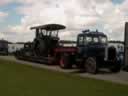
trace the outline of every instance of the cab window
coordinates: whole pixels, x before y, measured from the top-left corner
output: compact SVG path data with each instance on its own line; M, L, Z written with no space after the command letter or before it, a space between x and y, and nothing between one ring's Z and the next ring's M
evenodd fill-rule
M91 36L88 36L84 38L84 43L87 44L92 42L93 40Z
M94 37L93 40L94 43L98 43L99 42L99 38L98 37Z
M100 39L101 43L106 43L107 42L107 38L105 37L100 36Z
M83 38L84 40L83 36L79 36L78 39L78 43L79 45L83 45Z
M86 41L89 43L90 42L92 42L92 37L86 37Z

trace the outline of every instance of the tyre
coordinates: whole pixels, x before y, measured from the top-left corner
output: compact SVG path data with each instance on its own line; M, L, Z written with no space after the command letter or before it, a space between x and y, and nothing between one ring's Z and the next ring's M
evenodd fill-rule
M114 73L120 72L121 68L120 64L116 64L118 65L114 64L116 65L110 68L111 73L112 72L116 72Z
M86 60L84 65L86 72L93 74L96 74L98 69L96 63L96 59L93 57L88 57Z
M59 62L61 64L59 64L61 68L65 69L69 69L73 67L72 66L69 61L69 56L66 54L65 54L61 56Z
M128 72L128 66L125 65L123 68L124 71Z

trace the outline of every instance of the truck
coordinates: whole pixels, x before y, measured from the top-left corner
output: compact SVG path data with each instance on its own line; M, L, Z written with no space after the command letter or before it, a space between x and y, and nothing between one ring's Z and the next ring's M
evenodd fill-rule
M36 30L35 35L36 35L32 43L26 44L25 44L24 48L19 51L16 52L15 55L18 59L28 60L31 61L48 64L49 65L59 65L61 68L66 69L72 68L73 64L74 65L78 68L90 73L94 74L97 73L100 68L107 68L111 70L113 72L119 72L121 67L116 54L116 49L113 47L108 47L108 43L107 36L102 32L98 32L98 30L94 31L87 30L83 30L82 32L77 35L76 46L62 46L62 44L60 44L60 39L58 35L58 33L61 31L58 31L66 28L66 26L58 24L48 24L44 25L32 27L31 28L32 30Z

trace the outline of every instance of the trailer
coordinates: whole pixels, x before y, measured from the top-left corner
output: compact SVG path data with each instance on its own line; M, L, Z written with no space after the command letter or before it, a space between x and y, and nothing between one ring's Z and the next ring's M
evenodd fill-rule
M31 27L32 30L36 30L36 36L32 43L28 44L25 44L24 48L19 51L18 50L15 54L16 58L21 59L28 60L36 62L45 63L50 65L54 65L56 64L65 69L68 68L72 68L73 64L74 65L78 68L94 74L97 73L100 68L108 68L113 72L119 72L120 70L120 65L116 56L116 49L112 47L108 47L108 42L107 37L104 33L96 31L85 30L82 32L78 34L77 39L76 46L62 46L59 42L60 40L58 36L59 30L61 30L67 28L63 25L57 24L48 24L41 26Z

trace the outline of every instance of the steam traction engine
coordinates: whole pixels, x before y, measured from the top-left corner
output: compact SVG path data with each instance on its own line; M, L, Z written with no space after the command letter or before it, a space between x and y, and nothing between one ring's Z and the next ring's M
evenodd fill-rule
M60 61L57 61L60 59L60 55L66 52L76 52L76 50L78 48L74 47L63 47L59 45L59 38L58 36L59 30L65 29L65 26L57 24L47 24L47 25L32 27L30 28L33 30L35 29L36 30L36 34L35 38L32 43L27 43L23 46L25 47L19 51L17 51L15 55L16 55L17 58L27 60L39 62L43 63L52 64L56 64Z

